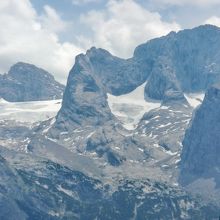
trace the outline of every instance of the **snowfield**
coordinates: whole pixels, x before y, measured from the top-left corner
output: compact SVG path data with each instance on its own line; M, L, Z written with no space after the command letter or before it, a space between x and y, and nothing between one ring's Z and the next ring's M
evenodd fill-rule
M121 121L123 126L128 130L132 130L136 128L139 122L145 113L148 112L153 109L158 108L161 106L161 102L156 101L151 99L145 100L144 95L144 90L146 83L145 81L145 83L138 87L136 89L129 93L124 95L118 96L114 96L110 94L106 94L108 95L108 103L112 113Z
M59 110L61 106L62 100L57 100L41 101L21 102L8 102L3 99L0 99L0 120L13 120L21 122L34 123L39 121L43 121L55 116Z
M205 96L205 93L191 93L187 94L184 94L185 97L190 105L194 108L195 108L201 104L202 103Z

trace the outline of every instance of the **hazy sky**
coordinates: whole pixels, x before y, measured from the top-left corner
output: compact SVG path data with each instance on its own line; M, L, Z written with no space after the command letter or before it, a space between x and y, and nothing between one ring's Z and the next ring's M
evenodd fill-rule
M0 35L0 73L7 72L9 67L16 62L21 61L32 63L45 69L54 74L59 81L65 82L67 76L70 69L74 63L74 59L77 54L84 52L92 46L105 48L115 55L126 58L131 57L136 46L150 39L164 35L172 30L176 31L186 28L190 28L207 23L214 24L220 26L220 0L115 0L0 0L0 22L1 26Z

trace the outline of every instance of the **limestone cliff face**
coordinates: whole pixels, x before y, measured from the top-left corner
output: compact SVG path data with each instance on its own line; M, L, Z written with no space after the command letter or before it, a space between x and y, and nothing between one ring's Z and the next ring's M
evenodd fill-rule
M213 85L207 92L204 100L200 108L196 112L189 128L186 133L183 143L182 161L181 168L181 180L183 184L186 184L197 178L209 178L213 177L218 183L220 179L219 171L220 163L220 107L220 85Z
M168 35L164 37L152 40L144 44L137 47L132 58L126 60L115 57L105 50L101 49L92 48L84 55L77 56L75 64L73 68L70 72L61 110L58 115L58 122L61 123L70 119L77 123L82 124L82 121L88 120L94 124L99 124L111 119L111 115L106 101L107 97L106 94L121 95L130 92L143 83L147 81L145 91L145 97L160 100L165 103L175 102L186 103L186 99L184 97L184 93L206 91L207 88L215 82L220 80L220 65L218 61L220 58L220 52L219 48L220 42L220 29L214 26L206 25L190 30L186 30L176 33L172 32Z
M152 40L144 44L137 47L134 53L134 58L142 60L142 62L151 61L153 74L152 74L154 85L158 85L160 89L159 91L165 91L170 90L170 87L176 91L191 92L197 92L202 90L206 90L208 86L219 80L219 75L220 65L219 61L220 55L219 45L220 41L220 29L217 27L209 25L205 25L189 30L184 30L177 33L173 32L164 37ZM160 99L163 95L163 93L157 95L156 91L152 91L150 80L147 88L146 93L153 97Z

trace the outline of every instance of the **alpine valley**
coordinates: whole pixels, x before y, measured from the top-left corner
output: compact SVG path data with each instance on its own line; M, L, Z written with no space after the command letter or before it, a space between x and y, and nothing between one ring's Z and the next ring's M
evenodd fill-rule
M57 82L50 73L33 65L20 62L11 67L8 73L0 76L0 219L7 220L71 219L96 220L210 220L219 219L220 213L220 28L210 25L204 25L196 28L177 32L172 32L166 36L148 41L136 48L132 58L122 59L114 56L104 49L91 48L84 54L77 55L75 63L69 74L66 87Z

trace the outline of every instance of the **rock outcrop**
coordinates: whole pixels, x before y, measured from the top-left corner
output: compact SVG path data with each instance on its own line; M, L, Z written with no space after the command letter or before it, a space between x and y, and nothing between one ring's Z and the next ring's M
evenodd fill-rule
M61 84L57 82L51 74L46 71L31 64L19 62L11 67L8 73L0 76L0 97L10 102L36 101L48 100L57 99L62 99L63 93L65 87Z

